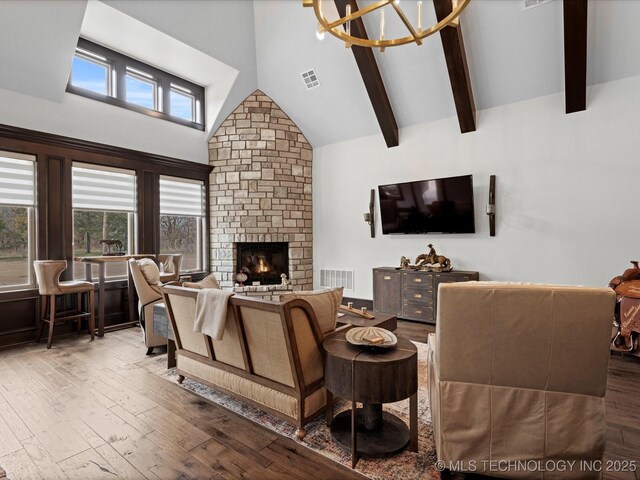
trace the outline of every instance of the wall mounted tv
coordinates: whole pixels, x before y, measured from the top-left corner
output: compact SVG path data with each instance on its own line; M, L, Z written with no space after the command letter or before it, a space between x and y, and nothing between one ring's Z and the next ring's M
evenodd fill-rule
M460 176L378 186L380 204L382 229L384 234L456 233L475 233L473 193L473 183L471 175Z

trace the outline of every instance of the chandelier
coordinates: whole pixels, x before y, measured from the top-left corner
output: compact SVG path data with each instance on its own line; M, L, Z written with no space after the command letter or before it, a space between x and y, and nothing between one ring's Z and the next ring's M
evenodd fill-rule
M459 23L459 16L471 0L452 0L452 10L445 18L425 29L422 24L422 0L416 2L403 2L403 4L410 3L414 5L417 20L415 26L411 22L401 7L399 0L378 0L361 9L352 12L351 4L347 3L345 15L333 21L329 21L324 15L322 9L322 0L302 0L305 7L312 7L318 20L318 29L319 39L325 31L345 42L346 48L355 45L372 48L379 48L383 52L385 48L412 43L421 45L423 39L437 32L447 26L457 27ZM380 35L378 39L361 38L351 35L351 22L368 14L372 14L379 9ZM395 38L385 38L385 7L390 5L410 33L406 36Z

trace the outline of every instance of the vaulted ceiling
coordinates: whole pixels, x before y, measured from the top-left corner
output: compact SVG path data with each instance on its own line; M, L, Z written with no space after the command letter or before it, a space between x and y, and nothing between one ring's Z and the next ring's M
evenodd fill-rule
M238 70L239 74L222 108L220 120L257 87L268 94L291 116L314 146L326 144L377 133L383 146L385 141L352 52L330 35L320 42L315 35L317 22L312 10L303 8L301 0L209 1L188 0L144 1L109 0L104 3ZM477 131L482 129L483 109L564 91L563 1L556 0L531 9L523 9L523 0L473 0L460 18L477 116ZM73 0L27 1L2 0L0 8L0 88L59 102L63 96L75 44L80 33L86 2ZM442 42L437 34L426 39L422 46L408 45L374 53L402 140L402 127L452 117L452 128L459 128ZM588 5L587 63L587 85L640 75L640 57L636 51L640 38L640 2L624 0L589 0ZM308 91L299 74L315 68L320 80L320 87ZM376 23L366 20L365 25L370 36L378 35ZM413 0L402 0L403 7L409 14ZM565 103L558 103L558 115L564 114ZM332 1L325 0L328 9L335 8ZM399 26L389 23L390 34Z

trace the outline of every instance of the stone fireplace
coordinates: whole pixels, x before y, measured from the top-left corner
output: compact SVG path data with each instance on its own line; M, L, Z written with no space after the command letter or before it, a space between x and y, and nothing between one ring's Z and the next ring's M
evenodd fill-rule
M210 181L211 271L215 273L223 288L232 288L235 284L234 275L242 268L240 246L246 243L271 243L286 244L288 274L291 284L285 287L280 285L280 273L274 285L262 285L253 287L248 280L241 292L267 292L262 297L275 298L276 290L307 290L312 288L313 279L312 220L312 149L304 136L284 112L267 96L258 90L246 98L222 124L209 141L210 164L214 167Z
M245 285L249 286L257 282L261 285L268 285L281 284L282 279L281 274L289 276L288 255L288 242L238 242L236 245L236 271L249 275Z

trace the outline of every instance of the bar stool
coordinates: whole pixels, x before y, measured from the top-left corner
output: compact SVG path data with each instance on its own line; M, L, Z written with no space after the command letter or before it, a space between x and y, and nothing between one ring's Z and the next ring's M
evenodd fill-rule
M94 340L95 332L94 299L94 283L83 281L59 281L60 274L67 268L67 260L40 260L34 262L34 268L41 298L40 302L41 306L40 311L41 325L37 343L41 339L45 322L49 324L47 349L51 348L55 323L75 319L77 323L77 328L79 332L81 319L89 316L89 328L92 342ZM56 295L76 294L76 310L59 312L57 313L62 316L56 316ZM81 293L87 293L87 311L81 311ZM49 307L49 314L47 319L47 303Z

